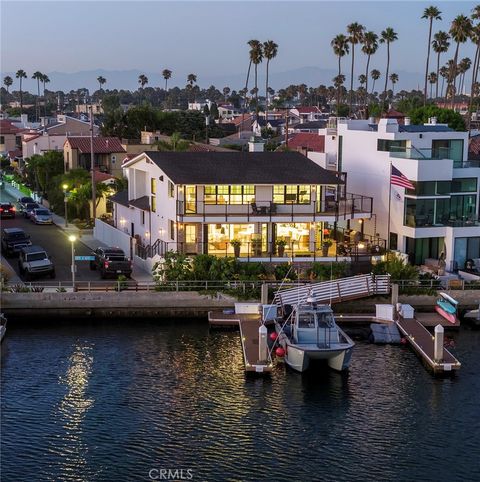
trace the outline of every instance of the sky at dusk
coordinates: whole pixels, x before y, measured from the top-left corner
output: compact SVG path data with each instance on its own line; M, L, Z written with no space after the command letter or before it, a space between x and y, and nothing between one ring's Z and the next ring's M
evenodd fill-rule
M278 57L271 62L271 73L311 66L334 70L337 64L330 45L331 40L337 33L344 33L347 24L356 21L378 33L387 26L393 27L400 39L391 46L391 71L423 72L428 31L428 22L420 19L424 8L432 3L412 1L354 2L327 2L317 1L303 2L215 1L211 2L117 1L78 2L65 0L52 2L15 0L1 2L1 69L3 73L15 71L21 68L29 72L74 72L93 69L159 71L165 68L173 69L172 83L184 84L185 73L194 72L201 78L213 73L232 74L244 73L248 63L248 40L254 38L261 40L273 39L279 46ZM452 19L460 13L470 15L475 2L440 2L435 3L442 12L443 21L434 22L434 30L448 30ZM372 61L371 68L385 69L386 49L383 45ZM473 58L474 46L470 43L461 47L460 56ZM359 69L363 69L365 57L359 54ZM349 60L343 60L344 70L348 70Z

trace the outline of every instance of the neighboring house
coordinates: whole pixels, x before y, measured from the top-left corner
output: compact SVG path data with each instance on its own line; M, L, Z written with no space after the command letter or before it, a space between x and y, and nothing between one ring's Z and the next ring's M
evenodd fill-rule
M219 105L218 106L218 110L220 119L227 120L231 120L240 115L242 115L241 114L240 110L235 108L233 105L229 104L221 104Z
M320 109L316 106L299 106L294 108L290 109L289 113L298 118L301 123L304 122L318 120L322 118L323 114Z
M136 239L137 253L149 257L172 250L190 254L208 253L219 256L234 255L234 249L230 242L237 239L240 243L240 258L265 258L278 257L277 242L285 242L287 254L312 261L317 256L321 257L323 241L328 232L327 226L335 226L338 221L371 217L373 198L347 194L345 180L340 174L327 171L297 152L169 152L147 151L124 163L124 169L128 182L128 191L111 197L114 204L114 225L123 234Z
M156 143L154 142L163 141L169 141L170 137L166 135L160 133L160 131L141 131L141 141L140 139L141 144L150 145Z
M258 120L254 120L252 126L253 133L257 136L262 136L262 129L266 128L272 130L275 135L283 135L285 131L286 119L271 119L267 121L263 118L259 118Z
M94 163L94 168L118 177L122 177L122 163L126 156L127 152L122 145L120 139L113 137L93 137ZM66 171L77 168L91 169L91 137L72 137L68 136L65 141L63 148L64 153L65 169Z
M298 151L306 155L310 152L325 153L325 136L312 133L296 133L290 136L289 135L288 145L289 149Z
M373 232L375 228L381 237L387 238L389 229L389 205L390 209L390 245L392 249L408 254L413 262L420 264L429 258L439 259L444 254L447 269L463 268L467 259L480 257L479 191L480 183L480 166L477 160L469 160L469 141L467 132L457 132L445 125L437 124L435 117L424 125L411 125L406 117L404 125L399 125L395 119L381 119L378 125L365 120L340 120L336 129L330 128L326 140L335 138L337 149L336 169L347 173L350 187L356 192L373 196L376 214L375 225L371 219L365 229ZM415 189L409 190L393 185L389 201L391 165L397 169L413 183ZM470 145L470 153L474 158L480 150L479 141L474 138Z
M38 133L24 133L22 141L22 150L23 158L26 159L36 154L41 155L48 151L63 151L63 148L67 135L53 135Z
M0 122L0 155L6 155L10 151L15 151L22 148L22 134L24 130L17 127L10 120L2 119Z
M75 112L78 114L84 113L89 115L90 111L90 106L91 108L92 106L94 115L104 114L103 108L100 101L96 103L90 104L77 104L75 108Z
M289 127L289 132L293 132L298 133L296 132L315 133L320 133L320 130L327 128L327 120L317 120L315 121L311 121L300 123L294 124Z
M63 115L57 115L56 121L41 128L39 130L46 133L51 136L54 135L77 136L90 136L90 123L87 121L61 114ZM99 132L99 127L94 124L94 136L98 136Z

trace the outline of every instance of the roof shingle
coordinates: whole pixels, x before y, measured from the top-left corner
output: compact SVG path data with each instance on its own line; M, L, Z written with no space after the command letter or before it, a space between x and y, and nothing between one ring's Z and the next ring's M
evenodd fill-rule
M94 153L99 154L104 154L122 152L126 152L124 148L122 147L120 139L113 137L94 137L93 140ZM67 137L66 143L68 141L72 149L77 149L83 153L91 153L91 141L89 136L81 136L79 137Z

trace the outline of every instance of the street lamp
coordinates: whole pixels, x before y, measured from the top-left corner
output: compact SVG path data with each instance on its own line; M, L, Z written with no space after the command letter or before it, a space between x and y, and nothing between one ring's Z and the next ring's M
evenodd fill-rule
M68 238L71 243L71 261L72 281L72 288L74 292L75 290L75 273L76 269L75 260L75 242L77 239L75 235L70 235Z
M68 186L67 184L63 184L64 199L65 213L65 227L68 227L68 222L67 218L68 214L68 207L67 205L68 201L67 192Z

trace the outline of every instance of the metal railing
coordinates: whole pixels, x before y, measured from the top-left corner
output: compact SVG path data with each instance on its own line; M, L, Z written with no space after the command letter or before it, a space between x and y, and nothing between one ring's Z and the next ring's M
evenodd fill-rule
M260 218L272 221L278 218L288 219L292 221L301 216L309 216L314 223L318 218L328 215L334 217L347 219L357 214L371 215L373 208L373 197L347 193L344 197L337 201L333 199L329 200L313 201L306 204L296 204L292 203L284 204L275 203L270 201L256 201L249 204L209 204L202 201L191 202L183 201L177 201L177 219L182 222L189 218L200 217L204 222L207 218L214 218L219 221L243 217L248 221Z

